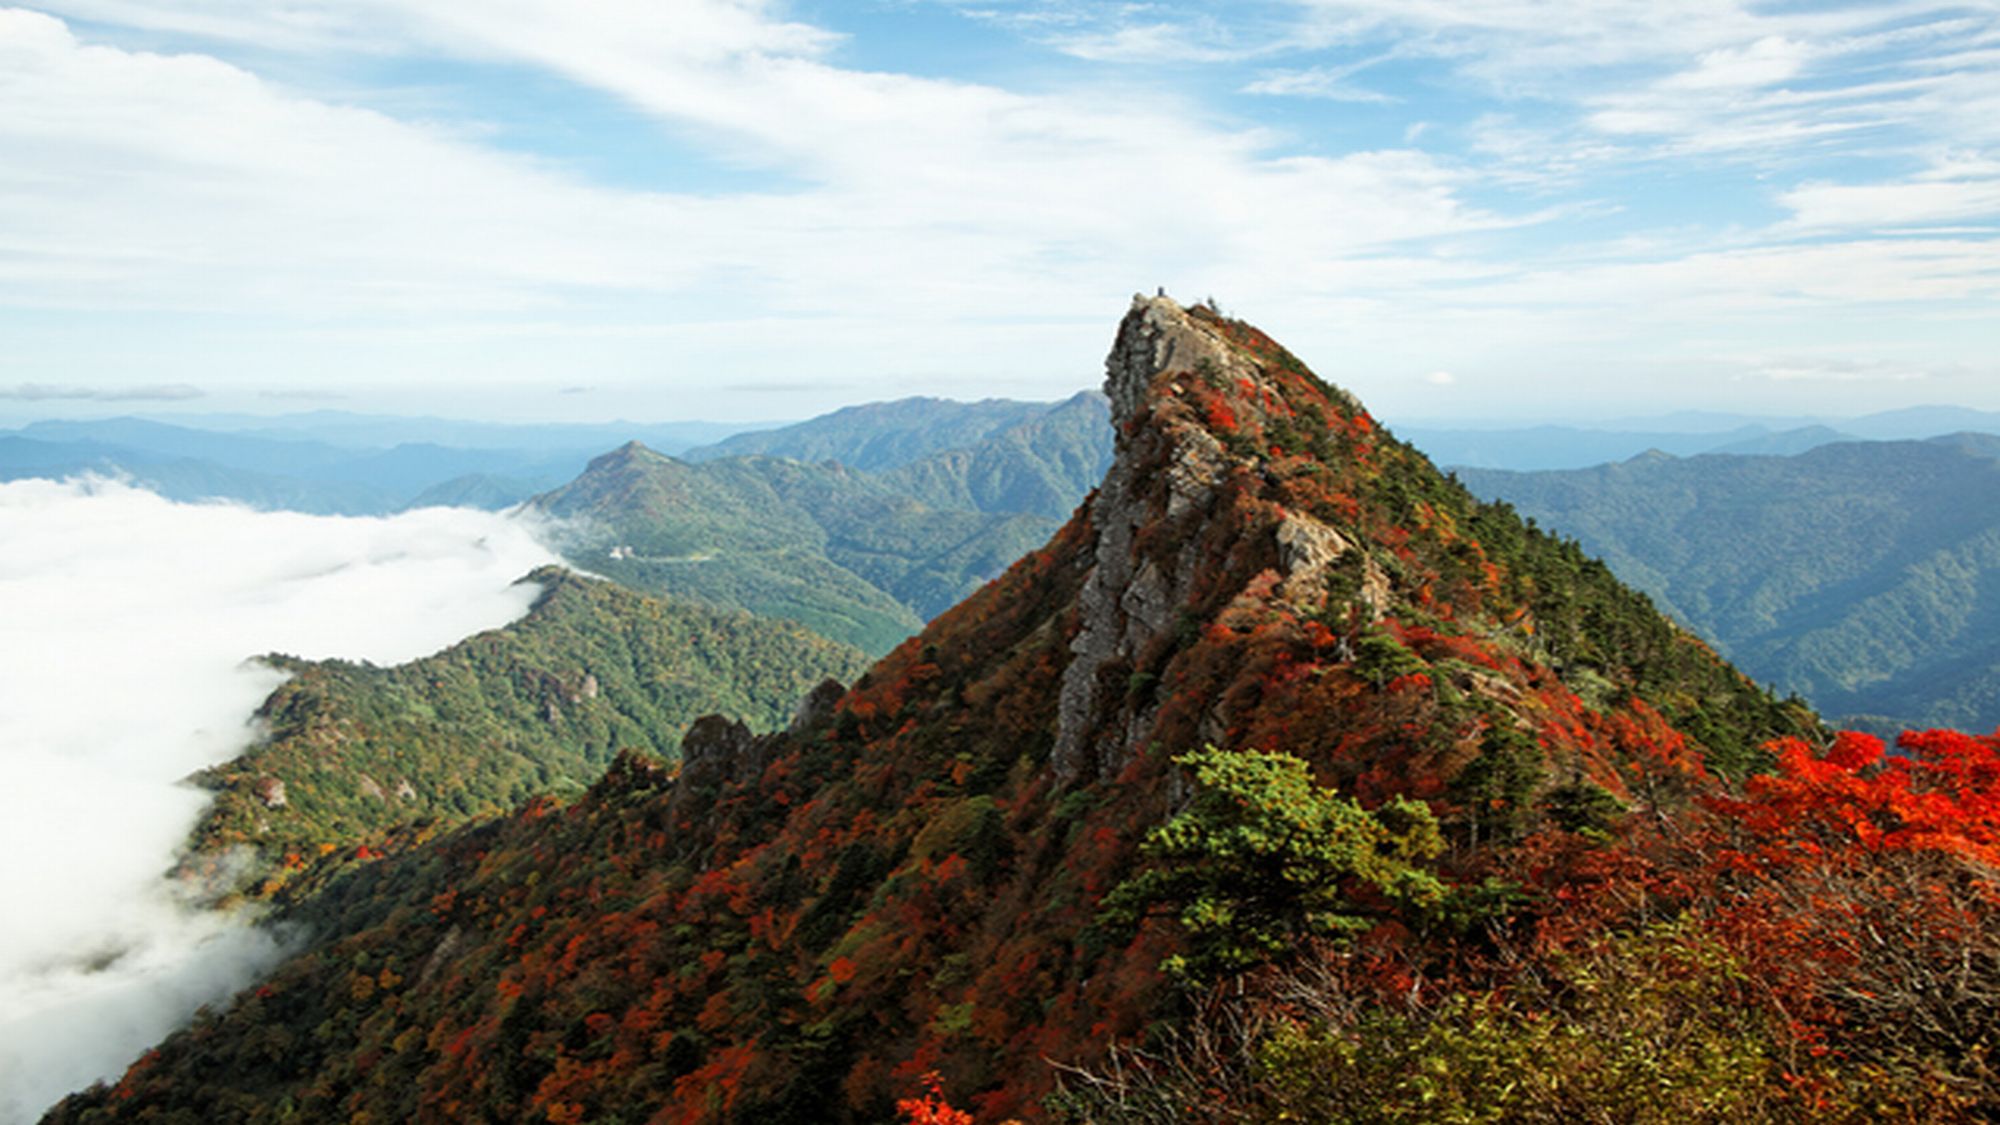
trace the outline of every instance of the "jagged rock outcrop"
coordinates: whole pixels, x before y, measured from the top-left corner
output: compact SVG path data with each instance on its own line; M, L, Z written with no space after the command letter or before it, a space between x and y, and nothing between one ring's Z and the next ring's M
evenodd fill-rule
M1081 626L1070 647L1074 657L1063 675L1052 767L1065 785L1091 771L1114 772L1142 735L1144 721L1132 721L1110 736L1096 729L1102 697L1100 674L1113 660L1129 660L1171 629L1198 565L1194 537L1175 534L1204 513L1227 462L1220 443L1200 427L1150 428L1145 424L1152 409L1156 381L1173 372L1202 372L1227 377L1239 368L1226 344L1169 298L1136 296L1106 361L1105 393L1111 401L1119 451L1103 484L1087 503L1084 516L1096 536L1079 605ZM1135 542L1142 526L1185 544L1177 553L1136 558Z
M788 729L790 733L796 735L805 733L821 725L830 719L839 700L846 693L846 688L837 680L829 678L822 681L801 699Z
M257 779L252 788L253 796L267 809L282 809L289 805L285 782L275 777L266 776Z

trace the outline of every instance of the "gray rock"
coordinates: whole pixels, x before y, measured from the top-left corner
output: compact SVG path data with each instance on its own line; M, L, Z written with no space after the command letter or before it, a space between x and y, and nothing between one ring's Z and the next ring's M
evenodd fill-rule
M711 761L739 756L751 746L755 739L753 734L743 722L718 714L708 714L697 718L682 739L682 760L684 771Z
M1150 643L1173 628L1180 607L1186 603L1200 559L1187 527L1204 517L1232 458L1203 426L1174 426L1164 461L1164 510L1149 510L1149 501L1162 491L1138 466L1158 459L1136 456L1125 426L1145 410L1157 382L1172 375L1235 378L1251 376L1214 329L1190 316L1170 298L1137 296L1106 360L1106 387L1119 437L1119 456L1086 510L1096 537L1089 554L1090 570L1079 596L1080 627L1070 643L1071 659L1061 677L1052 765L1060 785L1117 772L1141 743L1157 704L1123 718L1106 714L1099 682L1108 664L1137 657ZM1166 541L1184 544L1171 557L1136 558L1137 532L1148 525L1161 525ZM1177 381L1159 389L1164 398L1180 393Z
M846 691L845 687L836 680L829 678L824 680L809 692L800 702L788 728L788 732L794 734L804 733L821 725L831 719L835 707Z

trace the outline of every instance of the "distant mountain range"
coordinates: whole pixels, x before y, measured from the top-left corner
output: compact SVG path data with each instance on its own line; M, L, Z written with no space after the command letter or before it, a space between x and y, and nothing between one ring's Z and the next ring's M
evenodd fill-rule
M1065 517L1101 475L1111 451L1103 397L1086 392L1056 404L999 400L965 403L919 398L854 407L797 425L762 432L709 422L507 425L324 412L268 418L221 415L41 421L0 434L0 480L97 474L126 478L179 500L229 499L262 507L328 514L378 514L431 504L503 509L569 481L602 452L635 440L658 452L704 461L756 454L883 472L888 485L936 507Z
M1967 433L1920 441L1849 442L1824 445L1794 456L1706 455L1679 459L1659 452L1589 469L1529 473L1459 469L1460 479L1478 494L1505 500L1547 528L1573 537L1754 676L1805 697L1843 723L1876 729L1933 726L1989 731L2000 725L2000 436Z
M461 448L429 442L376 447L338 445L307 436L279 436L198 429L129 418L87 422L40 422L0 436L0 479L98 474L129 479L175 500L228 499L266 508L325 514L381 514L426 504L468 498L488 501L480 506L503 507L574 475L602 445L570 450Z
M711 422L512 425L329 412L270 417L219 415L40 421L0 434L0 480L94 474L130 479L177 501L228 499L258 507L326 514L380 514L429 505L475 506L492 510L508 507L573 477L598 453L628 440L641 440L672 453L712 441L741 427Z
M663 422L618 421L583 423L538 422L503 423L423 416L380 415L338 410L318 410L275 415L211 413L180 413L140 416L142 420L167 423L185 428L286 441L312 441L348 448L386 448L402 444L430 444L469 449L501 449L548 453L606 449L628 440L641 440L657 448L678 453L759 426L698 420Z
M1108 465L1111 439L1103 396L1087 391L1057 404L993 399L968 403L923 397L856 405L797 424L759 428L716 422L507 424L324 411L272 416L185 413L92 420L48 420L0 432L0 480L94 473L126 477L178 500L234 499L260 507L338 514L380 513L434 504L505 508L564 483L604 451L635 440L658 452L699 462L753 454L839 464L884 475L889 485L934 507L1066 517ZM1791 454L1838 441L1920 439L1956 432L2000 433L2000 413L1934 405L1841 420L1690 413L1589 424L1539 424L1509 427L1423 422L1397 425L1396 431L1443 465L1519 470L1565 469L1619 461L1653 449L1683 457L1706 453Z
M1659 417L1618 420L1592 425L1539 424L1513 427L1473 427L1431 423L1398 424L1394 429L1441 465L1529 471L1579 468L1619 461L1653 450L1684 457L1707 453L1792 454L1835 442L1865 440L1913 440L1959 432L2000 433L2000 413L1947 406L1926 406L1843 419L1773 418L1693 412Z
M1102 477L1112 450L1106 398L1089 391L1056 403L918 398L856 406L791 425L729 435L718 423L513 426L323 412L274 418L192 416L207 429L149 418L41 422L0 435L0 478L100 472L127 475L176 499L227 497L259 506L357 515L436 503L499 509L523 502L566 521L563 548L573 564L632 586L795 621L879 655L1046 537ZM1755 674L1862 726L1945 724L1989 728L2000 722L2000 654L1986 655L1977 640L1999 618L1982 586L1990 495L1971 486L1989 479L2000 414L1929 406L1843 420L1691 414L1581 426L1486 429L1403 426L1398 435L1462 473L1468 484L1577 539Z
M578 479L535 499L529 508L561 520L559 547L573 563L637 589L663 591L794 621L878 656L1048 536L1056 522L1044 516L932 508L872 474L831 462L811 463L770 456L732 457L698 463L676 460L632 443L593 461Z
M793 621L874 654L882 654L1046 538L1099 480L1112 455L1109 407L1102 395L1087 392L1055 404L990 400L970 404L918 398L851 408L797 425L744 435L673 458L634 442L595 459L576 480L533 499L529 508L561 520L562 549L575 564L641 590L663 591Z
M885 484L932 506L988 512L1030 513L1063 520L1102 477L1113 455L1108 403L1101 394L1086 391L1054 405L994 400L966 404L922 397L851 407L792 426L738 435L716 445L690 450L686 458L698 461L755 454L815 462L828 461L881 474Z

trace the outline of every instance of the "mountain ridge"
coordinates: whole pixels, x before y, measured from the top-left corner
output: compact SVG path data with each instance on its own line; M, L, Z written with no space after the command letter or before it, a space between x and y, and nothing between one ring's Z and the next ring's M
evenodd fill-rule
M641 590L658 590L793 621L877 655L919 630L925 620L960 599L969 586L992 576L1047 535L1054 522L1035 515L932 508L870 473L835 462L812 463L760 454L693 462L661 455L635 442L598 456L576 480L531 500L531 508L560 522L565 552L572 562Z
M672 761L683 733L702 714L725 707L765 731L789 722L795 699L826 678L849 679L862 668L862 654L789 624L652 598L546 565L518 580L541 588L526 616L419 659L389 667L338 660L307 661L276 654L261 658L291 677L257 708L261 738L234 760L201 771L191 780L215 795L190 833L183 872L214 869L267 882L259 894L271 894L304 860L333 849L350 850L413 820L444 826L510 809L541 793L585 791L621 750L641 749ZM231 849L252 848L262 862L245 866Z
M2000 724L1991 689L2000 682L2000 651L1986 641L2000 621L2000 597L1980 578L2000 555L2000 471L1995 468L2000 439L1970 432L1919 441L1834 443L1795 456L1706 454L1694 458L1633 460L1589 469L1539 473L1460 470L1459 477L1483 495L1505 497L1546 525L1572 535L1759 677L1810 698L1826 713L1877 731L1938 725L1989 731Z

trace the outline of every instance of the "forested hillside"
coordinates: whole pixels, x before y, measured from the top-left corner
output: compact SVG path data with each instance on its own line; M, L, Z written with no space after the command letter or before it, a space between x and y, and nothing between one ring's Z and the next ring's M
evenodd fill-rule
M1119 453L1100 490L1054 537L781 733L760 738L718 716L694 725L677 768L630 754L573 804L538 799L510 817L429 841L394 841L293 909L314 943L256 989L150 1052L118 1084L68 1099L49 1121L208 1120L878 1122L961 1104L979 1120L1530 1121L1959 1120L2000 1110L1990 1052L2000 1000L2000 761L1991 742L1940 734L1912 737L1893 761L1865 736L1830 737L1809 711L1765 694L1575 548L1473 498L1255 328L1162 298L1134 300L1106 364Z
M661 591L795 622L874 654L883 653L1045 538L1056 523L1040 516L931 508L868 473L841 465L759 456L694 463L666 457L634 443L593 460L582 477L533 501L533 510L562 520L563 549L574 563L637 589Z
M1919 725L1989 731L2000 725L2000 468L1992 435L1963 434L1926 441L1840 443L1795 456L1648 456L1586 470L1538 473L1461 470L1465 483L1481 495L1503 498L1553 531L1573 537L1756 678L1807 697L1825 714L1884 733Z
M827 677L848 681L862 669L860 653L789 624L648 597L550 567L522 579L543 588L527 617L427 657L394 667L274 656L264 659L293 674L258 710L265 734L245 754L196 778L216 796L192 835L193 865L217 861L234 845L249 845L259 852L258 876L297 870L324 850L364 847L395 826L418 820L451 824L515 807L538 794L578 794L597 779L619 751L633 748L673 761L683 734L697 716L722 709L765 731L782 727L806 692Z
M1083 393L994 433L967 447L941 450L887 469L883 474L885 482L933 506L992 512L1026 512L1064 520L1103 476L1113 454L1108 405L1100 394Z

